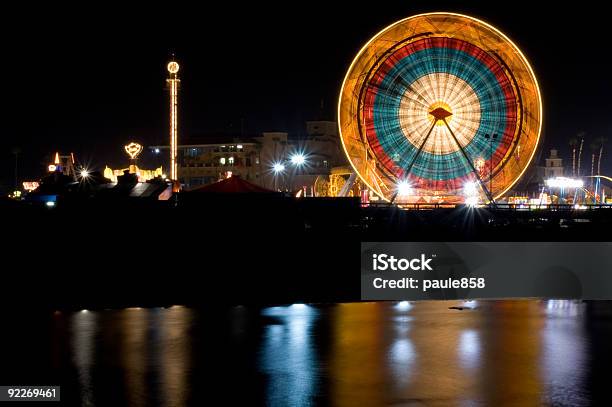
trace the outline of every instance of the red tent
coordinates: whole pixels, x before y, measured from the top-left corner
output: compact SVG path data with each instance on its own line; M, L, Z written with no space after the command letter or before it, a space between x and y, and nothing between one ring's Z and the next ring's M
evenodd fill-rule
M212 184L206 185L189 190L188 192L209 193L276 193L275 191L264 188L243 179L237 176L233 176L231 177Z

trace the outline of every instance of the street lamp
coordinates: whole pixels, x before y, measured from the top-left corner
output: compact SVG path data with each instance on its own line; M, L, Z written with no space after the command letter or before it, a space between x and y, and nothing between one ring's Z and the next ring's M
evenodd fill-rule
M275 162L272 166L272 170L274 175L274 189L278 191L278 176L284 173L285 171L285 166L283 163L279 162Z
M497 138L497 134L490 135L485 133L484 137L489 141L490 149L489 159L490 161L490 169L489 180L490 184L489 188L489 192L491 195L491 203L494 204L494 195L492 190L493 174L493 143Z
M285 171L285 165L281 163L274 163L272 167L273 170L275 174L281 173Z
M295 179L296 175L303 175L303 172L299 170L308 165L306 155L302 151L298 151L289 156L289 161L295 168L290 173L290 178L289 180L290 188L292 191L294 187Z

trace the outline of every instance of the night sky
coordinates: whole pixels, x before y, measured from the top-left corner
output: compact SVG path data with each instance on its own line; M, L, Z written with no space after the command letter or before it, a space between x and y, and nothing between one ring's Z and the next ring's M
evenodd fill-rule
M304 121L321 118L335 120L336 103L341 82L350 63L363 44L384 27L404 17L427 11L455 11L482 18L507 34L525 52L540 82L544 104L544 149L557 146L570 166L568 139L582 130L586 132L584 168L590 168L590 141L612 133L610 118L612 82L609 61L611 24L606 13L597 11L598 3L578 2L569 7L559 4L559 8L533 8L537 1L523 2L438 2L392 1L354 2L293 2L246 5L227 1L220 5L195 8L171 2L155 8L152 2L139 7L105 3L87 7L48 5L5 10L1 26L4 60L2 69L4 104L0 126L0 185L11 185L14 175L13 147L20 147L20 180L40 177L53 150L74 151L79 159L99 168L107 164L118 166L128 164L122 146L133 139L145 145L167 143L167 123L166 62L173 51L181 64L180 137L222 134L251 135L265 131L304 132ZM604 173L611 174L612 161L604 154ZM611 141L605 145L612 159ZM169 5L176 4L177 11L173 14Z

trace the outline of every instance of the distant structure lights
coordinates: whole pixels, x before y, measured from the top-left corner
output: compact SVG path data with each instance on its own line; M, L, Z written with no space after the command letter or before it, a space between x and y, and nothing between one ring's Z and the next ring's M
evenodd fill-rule
M568 188L582 188L584 184L583 180L564 177L557 177L551 178L545 181L546 185L550 188L559 188L563 189Z
M22 184L25 191L30 192L36 190L39 186L40 185L39 182L35 181L27 181Z
M167 82L170 92L170 127L169 131L170 135L170 179L175 182L178 178L177 164L178 150L178 89L180 81L178 77L179 65L176 61L170 61L167 66L167 68L169 75Z

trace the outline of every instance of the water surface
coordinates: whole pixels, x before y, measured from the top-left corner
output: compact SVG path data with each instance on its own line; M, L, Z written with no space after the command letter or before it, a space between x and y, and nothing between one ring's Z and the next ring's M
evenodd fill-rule
M521 301L453 302L440 301L309 305L299 304L266 308L246 307L195 309L184 307L67 312L58 312L47 316L45 322L28 330L29 339L21 341L17 331L4 336L15 338L10 347L4 346L3 380L34 378L62 386L62 399L70 404L87 406L206 405L219 398L227 405L333 405L337 406L488 405L584 405L606 401L610 389L606 376L610 370L612 334L611 306L604 302L548 301Z

